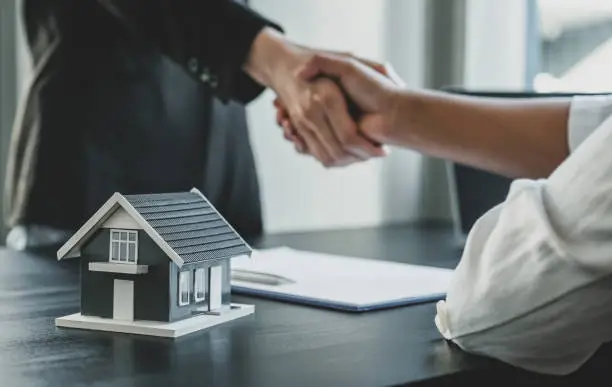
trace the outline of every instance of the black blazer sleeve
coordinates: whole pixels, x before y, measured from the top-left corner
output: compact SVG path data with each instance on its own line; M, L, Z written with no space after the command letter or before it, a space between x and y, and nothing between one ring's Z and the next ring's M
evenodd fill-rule
M242 67L250 50L253 40L264 27L271 27L283 32L280 26L245 6L231 0L95 0L108 12L121 23L122 27L153 44L200 80L209 84L217 97L223 101L234 100L245 104L256 98L264 89L243 71Z

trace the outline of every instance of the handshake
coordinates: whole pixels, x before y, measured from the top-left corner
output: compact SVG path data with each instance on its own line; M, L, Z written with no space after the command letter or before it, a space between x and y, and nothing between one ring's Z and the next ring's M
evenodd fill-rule
M289 42L280 34L271 30L264 30L255 40L244 70L260 83L272 89L277 95L275 102L277 123L283 128L284 137L293 143L299 153L312 155L326 167L338 167L387 155L384 146L396 142L395 132L398 127L398 113L401 109L398 96L402 90L402 82L388 67L374 62L356 58L349 54L311 49Z

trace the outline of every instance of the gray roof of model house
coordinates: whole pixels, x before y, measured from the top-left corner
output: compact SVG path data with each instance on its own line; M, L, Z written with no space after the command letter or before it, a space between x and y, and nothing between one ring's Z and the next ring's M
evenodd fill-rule
M190 263L227 258L250 253L251 249L205 198L197 193L188 192L184 193L137 195L125 195L126 199L162 238L186 263Z
M205 197L195 189L189 192L134 195L123 195L116 193L100 209L58 252L58 259L80 256L78 249L98 227L119 207L123 207L153 240L179 265L230 258L242 255L250 255L252 251L250 247Z

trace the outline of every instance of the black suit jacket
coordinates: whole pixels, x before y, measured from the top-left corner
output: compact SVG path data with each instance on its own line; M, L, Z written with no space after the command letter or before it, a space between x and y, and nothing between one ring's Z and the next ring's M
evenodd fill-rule
M280 27L240 4L227 0L23 0L23 17L35 70L33 82L15 126L10 148L5 189L5 211L8 225L35 224L70 230L78 228L113 192L132 193L171 192L199 188L236 228L247 238L261 233L262 225L258 182L246 124L244 105L264 91L240 69L255 37L264 26Z

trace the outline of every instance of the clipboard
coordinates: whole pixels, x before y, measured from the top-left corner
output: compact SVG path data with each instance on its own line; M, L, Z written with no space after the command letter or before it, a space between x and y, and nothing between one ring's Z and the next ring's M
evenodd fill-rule
M233 293L265 298L292 303L350 312L364 312L432 302L444 299L454 271L449 269L320 253L292 249L287 247L253 251L251 259L241 257L232 259L232 274L231 285Z

